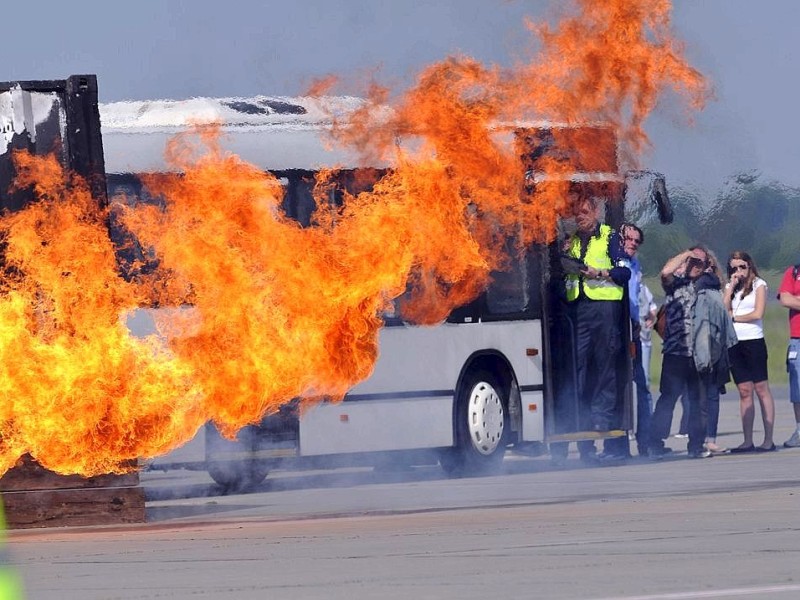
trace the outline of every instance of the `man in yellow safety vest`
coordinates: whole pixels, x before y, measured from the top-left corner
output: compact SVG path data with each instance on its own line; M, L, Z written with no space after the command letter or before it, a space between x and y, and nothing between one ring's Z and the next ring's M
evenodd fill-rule
M607 225L600 223L600 206L597 199L574 191L571 196L577 230L565 243L562 249L567 258L581 267L568 271L564 279L567 313L574 329L574 354L576 369L575 393L578 404L578 421L580 430L602 432L620 428L620 412L617 405L617 361L623 346L623 301L626 285L631 276L618 234ZM581 460L590 464L598 460L593 440L578 441ZM628 454L627 444L606 444L602 458L623 460ZM566 443L550 444L553 458L566 457Z

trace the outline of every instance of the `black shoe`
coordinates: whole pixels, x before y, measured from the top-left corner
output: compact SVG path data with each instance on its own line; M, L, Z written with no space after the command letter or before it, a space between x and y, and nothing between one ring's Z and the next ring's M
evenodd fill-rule
M742 446L731 448L730 451L732 454L736 454L751 453L755 452L756 450L755 446L751 444L752 445L746 446Z
M755 447L755 452L759 453L772 452L777 451L777 448L775 444L772 444L771 447L764 448L763 446Z
M660 460L664 458L664 456L672 453L672 449L668 447L662 446L654 446L649 448L648 453L648 457L653 460Z
M713 457L713 453L705 448L700 450L688 451L688 458L693 459L698 459L709 458Z
M598 459L601 463L608 464L621 463L627 460L630 456L622 453L606 452L605 451L598 455Z

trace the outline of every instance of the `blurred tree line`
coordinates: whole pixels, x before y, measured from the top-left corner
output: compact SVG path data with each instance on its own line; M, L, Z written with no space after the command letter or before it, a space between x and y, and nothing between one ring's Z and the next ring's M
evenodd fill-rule
M783 271L787 266L800 262L800 189L786 186L776 182L763 182L755 173L739 173L727 181L715 199L701 198L698 193L679 188L670 190L670 198L674 212L674 222L666 226L654 221L640 223L645 233L645 242L639 254L645 274L656 274L669 258L698 242L705 244L724 262L733 250L744 250L753 257L759 270Z

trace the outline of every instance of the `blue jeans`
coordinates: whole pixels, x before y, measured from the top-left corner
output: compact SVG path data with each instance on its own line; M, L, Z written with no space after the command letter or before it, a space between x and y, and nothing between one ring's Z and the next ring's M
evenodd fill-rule
M688 426L690 409L688 399L684 392L680 398L682 414L679 425L679 433L685 436L688 432Z
M716 438L717 434L720 402L720 386L712 382L713 378L711 373L703 376L705 381L701 385L706 394L707 418L707 437L712 438ZM685 392L680 398L682 409L682 414L679 427L679 433L684 435L688 433L690 409L688 398Z
M649 390L650 383L650 369L652 350L652 342L642 343L640 338L639 343L641 346L641 360L643 368L646 385Z
M689 403L688 430L689 438L687 448L689 452L702 452L706 431L706 393L701 392L701 381L692 357L664 354L660 386L660 396L656 404L651 421L650 446L657 453L663 449L665 439L669 436L675 405L679 397L685 392Z
M789 340L787 352L787 369L789 376L790 403L800 403L800 339L793 338Z
M705 393L706 397L707 418L706 437L711 438L717 438L718 425L720 405L720 386L717 382L717 374L713 372L701 375L702 383L702 389Z

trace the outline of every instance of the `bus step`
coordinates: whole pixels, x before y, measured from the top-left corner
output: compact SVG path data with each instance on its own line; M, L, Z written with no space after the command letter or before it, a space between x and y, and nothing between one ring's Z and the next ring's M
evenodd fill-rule
M585 440L594 440L623 437L627 436L627 432L624 430L612 430L608 431L581 431L551 435L547 437L547 442L569 442Z

